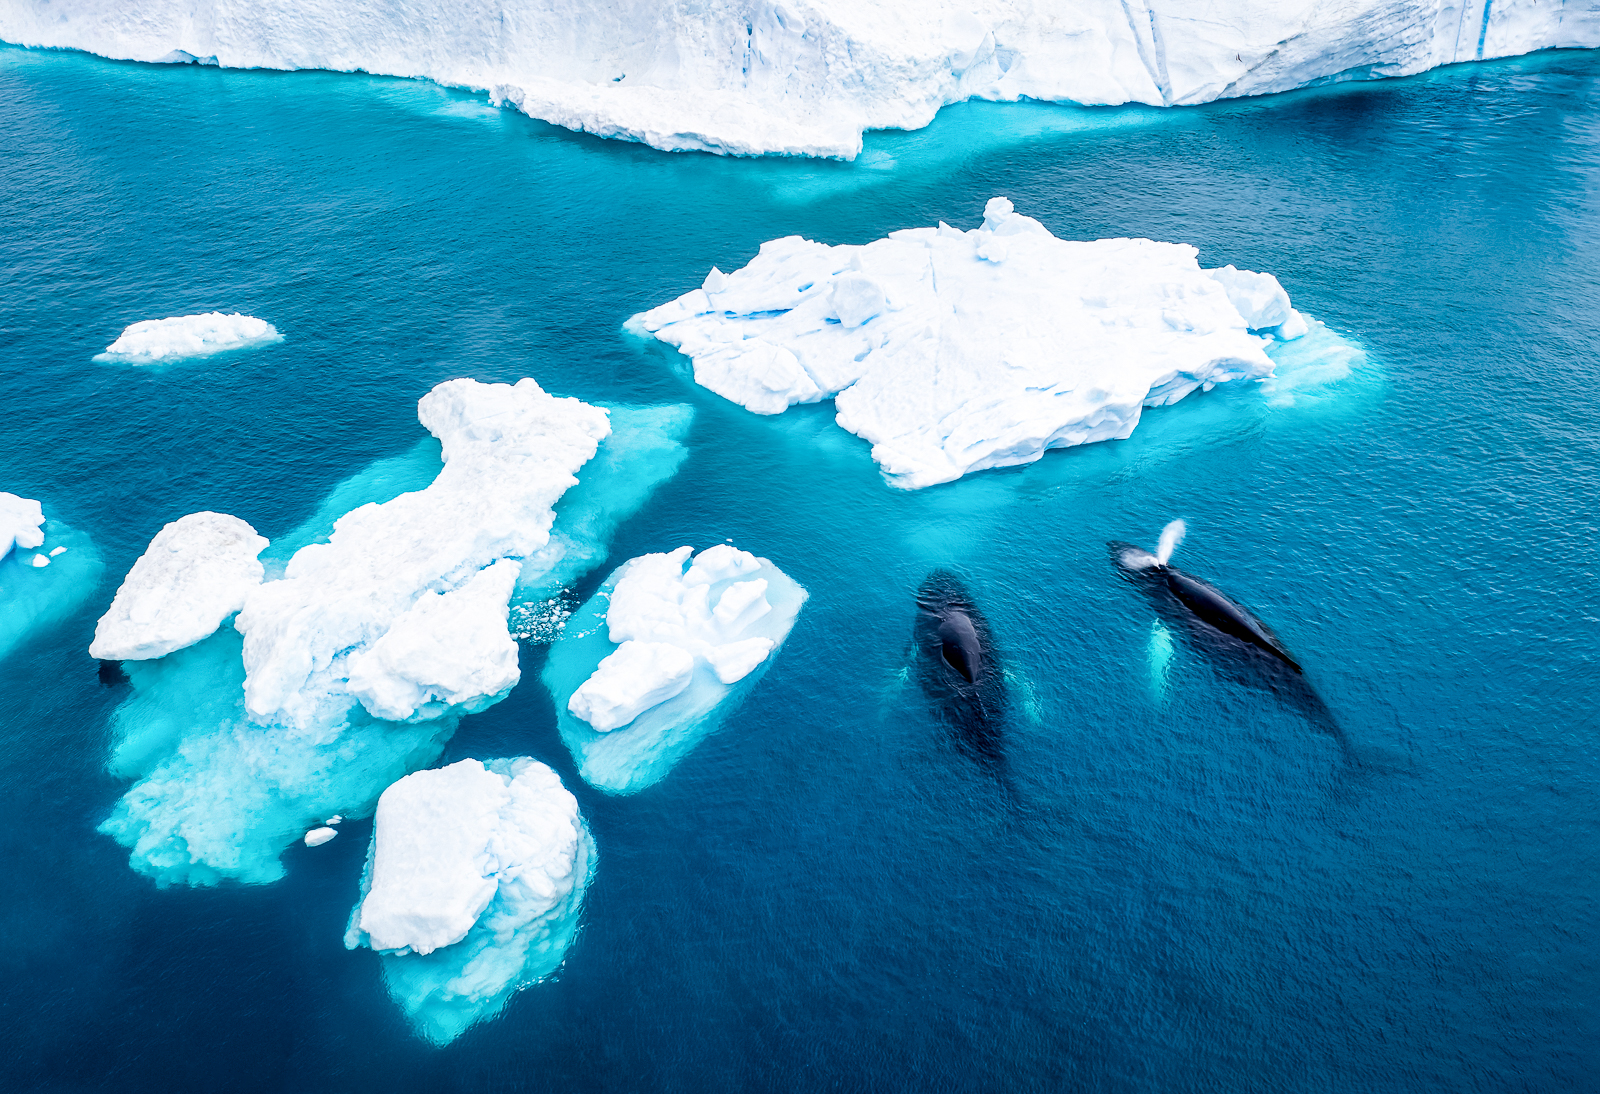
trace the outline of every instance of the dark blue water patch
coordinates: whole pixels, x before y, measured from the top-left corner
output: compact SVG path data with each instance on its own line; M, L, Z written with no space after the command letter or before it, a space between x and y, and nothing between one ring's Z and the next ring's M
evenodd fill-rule
M1597 1071L1595 629L1600 613L1592 500L1600 483L1595 58L1571 53L1174 112L976 105L947 109L927 131L872 135L853 165L672 156L567 133L424 83L325 74L236 72L3 50L0 74L0 488L35 498L98 545L107 578L82 610L0 661L2 1073L18 1091L639 1089L1572 1090ZM617 535L605 570L636 553L728 539L773 559L813 594L773 668L730 720L649 792L613 799L584 786L557 734L537 648L523 648L523 683L500 705L464 721L443 759L528 754L554 766L579 799L600 850L584 926L561 972L443 1051L418 1041L385 994L376 956L341 946L370 827L354 821L327 847L291 850L279 884L155 890L96 829L125 787L105 772L118 689L83 652L117 581L162 523L201 508L236 513L276 538L311 516L337 482L420 441L414 400L454 375L518 379L600 402L695 404L688 460ZM998 192L1066 238L1131 235L1195 243L1203 261L1275 272L1301 308L1365 346L1382 380L1304 412L1273 414L1224 389L1149 414L1135 437L915 494L892 491L824 406L758 419L692 386L680 361L619 333L628 316L742 264L777 235L856 243L939 220L970 228ZM1191 523L1178 562L1246 603L1284 639L1351 741L1349 751L1265 684L1174 643L1163 693L1152 688L1152 610L1109 566L1107 540L1150 543L1172 516ZM1004 743L1014 803L948 738L908 673L916 587L938 566L957 567L983 605L1019 711ZM219 308L261 315L285 333L283 344L153 372L91 362L128 322Z

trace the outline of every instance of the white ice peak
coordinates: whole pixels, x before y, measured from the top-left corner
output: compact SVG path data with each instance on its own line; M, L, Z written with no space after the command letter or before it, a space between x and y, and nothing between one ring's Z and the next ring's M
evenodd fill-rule
M479 89L553 124L673 150L855 156L864 129L922 127L942 105L971 98L1174 105L1287 90L1320 80L1405 75L1456 61L1516 55L1543 48L1600 46L1600 6L1559 0L1163 0L705 0L690 5L641 0L507 0L491 5L445 0L359 5L301 0L12 0L0 5L0 39L19 44L77 48L115 58L285 69L314 68L431 78L443 84Z
M703 287L629 321L692 358L696 382L757 413L777 414L791 405L835 397L839 425L873 443L872 456L896 485L915 488L956 479L970 471L1032 462L1047 449L1130 435L1144 407L1172 403L1200 387L1272 374L1263 329L1289 340L1307 329L1274 276L1233 269L1201 270L1193 246L1140 239L1063 241L1001 197L988 202L982 227L964 232L947 226L901 230L865 246L829 246L793 236L767 242L749 265L728 275L714 269Z

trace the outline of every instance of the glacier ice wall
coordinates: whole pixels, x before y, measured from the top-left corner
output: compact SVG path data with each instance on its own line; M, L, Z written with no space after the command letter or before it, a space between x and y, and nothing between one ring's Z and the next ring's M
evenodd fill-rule
M283 876L280 853L328 815L368 816L384 787L436 759L464 713L491 704L514 679L517 658L506 627L507 598L517 596L493 552L514 541L529 554L509 562L531 596L545 596L552 575L573 581L605 555L605 540L683 460L689 408L616 408L610 434L583 472L589 489L568 491L551 511L469 505L474 523L458 515L429 533L431 517L417 524L418 536L401 535L411 524L371 513L401 500L402 515L432 512L432 501L415 497L443 477L440 440L431 439L400 456L379 461L337 485L312 517L262 551L268 588L289 582L305 550L335 546L349 512L386 529L390 578L418 580L418 575L462 569L454 584L420 582L381 630L372 626L374 603L363 597L348 605L331 595L297 617L309 633L304 648L284 642L288 656L301 656L332 628L314 629L321 612L332 612L362 640L312 661L285 708L260 717L246 709L246 639L233 627L162 658L125 663L134 693L115 711L112 773L134 781L101 828L129 849L132 867L162 883L214 884L226 878L261 884ZM432 649L431 620L441 601L483 582L448 618L493 649L495 674ZM476 462L465 459L499 489L512 490L516 480L498 461ZM459 565L462 545L486 562L481 568ZM358 559L345 594L365 572L368 561ZM408 563L398 552L405 543L425 558ZM484 414L475 429L492 432L497 414ZM488 610L478 600L488 590L495 594Z
M11 0L0 6L0 40L26 45L76 48L114 58L286 69L311 68L430 78L444 84L483 90L539 119L601 136L627 138L665 149L853 157L865 129L922 127L942 105L972 98L1110 104L1176 105L1281 91L1325 81L1403 75L1458 61L1509 56L1546 48L1600 46L1600 7L1591 0L1230 0L1200 6L1188 0L927 0L917 4L879 0L706 0L688 5L629 0L509 0L493 5L436 0L350 6L310 0Z
M808 593L768 560L721 545L703 551L689 564L690 548L638 557L617 568L590 600L574 613L563 636L552 646L542 677L554 700L559 730L586 782L612 794L632 794L661 780L736 707L761 678L793 626Z
M777 414L792 405L834 398L839 426L871 442L873 457L893 485L914 489L953 480L973 471L1033 462L1049 449L1130 436L1146 407L1166 405L1229 380L1265 380L1275 369L1266 347L1303 338L1310 329L1274 276L1236 269L1202 270L1193 246L1138 239L1063 241L1001 197L988 202L982 227L966 232L946 226L900 230L864 246L829 246L794 236L768 241L749 265L728 275L713 268L701 287L628 321L690 357L696 382L757 413Z
M550 768L527 757L482 761L466 759L437 770L419 771L391 785L381 796L358 901L344 939L348 949L366 945L382 953L388 991L422 1036L437 1045L451 1042L475 1022L496 1016L514 991L546 978L559 967L578 929L584 892L596 866L595 846L574 799Z

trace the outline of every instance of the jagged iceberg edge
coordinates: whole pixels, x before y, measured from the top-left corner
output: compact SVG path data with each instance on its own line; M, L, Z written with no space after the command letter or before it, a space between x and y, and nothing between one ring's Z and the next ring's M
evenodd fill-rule
M766 242L751 263L729 275L713 268L700 288L630 319L626 329L652 335L690 358L695 382L756 413L778 414L792 405L835 399L837 424L872 443L872 456L891 485L913 489L955 480L973 471L1032 463L1047 450L1131 436L1145 407L1165 406L1228 381L1269 379L1276 368L1267 348L1303 338L1311 329L1274 276L1233 268L1201 269L1193 246L1138 239L1063 241L999 196L988 202L982 227L966 232L947 226L901 230L866 245L829 246L792 236Z
M25 520L11 530L18 547L0 555L0 660L5 658L31 640L70 617L89 599L101 581L105 564L87 533L42 515L38 525ZM0 505L7 498L15 495L0 495ZM0 538L6 535L5 529L0 527Z
M93 360L103 362L117 362L138 365L161 364L282 341L282 336L273 325L261 319L237 313L212 312L136 322L126 327L119 337Z
M435 761L468 706L405 723L375 717L366 707L346 699L332 715L295 725L253 720L244 709L243 638L227 626L198 643L157 659L124 662L134 690L113 715L115 743L109 766L114 775L135 781L100 828L130 850L130 866L160 883L214 884L225 879L264 884L283 876L280 854L327 815L368 816L384 786ZM673 475L687 453L682 441L692 418L690 407L672 406L612 410L612 432L583 471L584 489L572 488L557 502L549 542L522 561L523 590L511 594L543 597L551 579L574 580L601 559L616 525L639 507L656 485ZM388 502L427 487L440 473L441 445L432 437L401 456L380 460L336 486L314 516L261 552L268 578L282 578L295 552L327 541L335 522L347 512ZM475 708L497 698L485 695Z
M387 990L420 1035L437 1046L450 1043L474 1023L495 1017L515 991L549 977L559 968L579 928L583 897L596 865L595 845L574 799L550 768L527 757L485 761L463 760L442 769L415 772L388 788L381 797L360 890L345 936L347 948L367 946L381 951Z
M652 631L648 625L625 633L612 631L608 619L619 583L640 565L659 565L682 572L688 548L666 555L645 555L613 570L599 590L573 614L562 637L552 645L541 677L554 701L559 731L585 780L599 790L620 795L635 793L659 782L738 706L769 669L808 596L805 590L768 560L739 552L751 566L705 583L707 603L713 611L728 588L765 582L759 592L771 609L752 618L734 620L737 629L719 637L730 647L761 638L770 644L754 664L717 661L701 652L688 658L687 672L667 686L652 677L641 682L635 703L658 699L616 729L598 730L573 709L574 696L601 672L603 663L631 643L669 638L665 628ZM694 647L693 635L671 639L670 643ZM672 691L663 698L645 693Z
M1600 10L1541 0L1510 4L1481 0L1357 0L1339 5L1233 0L1198 11L1185 0L1087 0L1041 9L1004 0L931 0L917 5L876 0L715 0L695 5L661 5L638 0L549 4L515 0L491 9L442 0L351 10L313 0L263 0L242 10L224 0L178 5L169 0L16 0L0 7L0 40L26 45L81 49L113 58L251 68L356 70L489 91L491 100L568 128L672 150L854 157L864 129L921 128L945 105L969 99L1167 106L1270 93L1335 80L1400 76L1455 62L1517 55L1545 48L1600 46Z

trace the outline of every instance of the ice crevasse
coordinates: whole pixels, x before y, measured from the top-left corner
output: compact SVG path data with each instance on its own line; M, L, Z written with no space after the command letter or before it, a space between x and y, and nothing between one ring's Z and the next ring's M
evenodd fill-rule
M481 89L541 120L600 135L642 141L663 149L852 157L860 150L863 129L923 127L942 105L972 99L1173 105L1281 91L1321 81L1403 75L1458 61L1509 56L1546 48L1600 46L1600 7L1557 0L1224 0L1199 6L1187 0L711 0L692 5L643 0L509 0L491 6L444 0L350 6L311 0L11 0L0 7L0 40L26 45L77 48L113 58L285 69L311 68L430 78L447 85Z
M440 769L420 771L394 782L380 797L359 901L353 910L345 938L347 948L367 946L384 954L384 972L390 993L422 1036L439 1045L450 1042L474 1022L495 1015L515 990L549 976L560 964L577 931L583 895L596 865L595 847L574 798L550 768L527 757L484 761L465 759Z
M972 471L1032 462L1049 449L1130 436L1145 407L1162 406L1223 382L1271 378L1275 369L1266 347L1303 337L1310 328L1273 275L1232 268L1201 269L1194 246L1141 239L1061 240L1001 196L988 201L982 226L966 232L949 226L900 230L870 244L830 246L792 236L766 242L749 265L728 275L713 268L701 288L631 319L628 326L676 347L692 360L695 382L757 413L776 414L796 404L835 398L838 425L872 443L872 456L892 484L913 489L954 480Z
M632 793L658 782L708 734L751 689L789 633L808 594L770 561L724 543L694 554L691 547L636 557L614 571L594 597L575 613L566 633L552 648L542 676L556 703L559 730L587 782L610 793Z
M547 595L595 563L612 531L683 459L684 407L606 409L547 394L531 379L511 385L453 379L419 401L419 418L437 439L342 482L309 523L262 550L248 524L219 514L195 514L164 529L128 576L96 634L99 653L122 656L134 690L117 710L112 772L135 780L101 828L131 850L130 864L160 883L269 882L284 873L279 855L326 816L367 816L386 785L434 761L463 715L497 703L520 678L518 646L507 624L514 598ZM234 610L233 624L193 639Z

